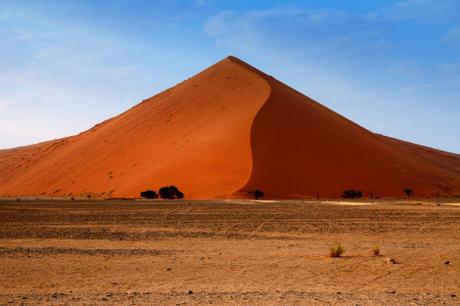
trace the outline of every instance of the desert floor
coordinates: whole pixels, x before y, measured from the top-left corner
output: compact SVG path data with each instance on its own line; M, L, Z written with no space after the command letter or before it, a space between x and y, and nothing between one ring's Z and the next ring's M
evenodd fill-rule
M93 304L144 304L193 305L197 304L304 305L460 305L460 206L455 204L365 203L335 203L251 201L184 201L153 201L0 201L0 304L51 304L56 305ZM347 249L342 258L329 258L328 248L338 241ZM371 251L377 244L383 255L375 257Z

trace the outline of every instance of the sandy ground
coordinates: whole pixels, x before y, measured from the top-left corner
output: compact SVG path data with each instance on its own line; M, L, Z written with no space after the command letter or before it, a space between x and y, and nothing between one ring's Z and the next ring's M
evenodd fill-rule
M171 305L233 304L260 305L460 305L460 207L443 205L375 204L355 205L290 202L255 202L233 203L229 201L187 202L106 202L0 201L0 305L34 304L65 305L131 304L136 305L166 304ZM328 247L339 241L347 250L342 258L329 258ZM383 255L373 256L371 250L377 244Z

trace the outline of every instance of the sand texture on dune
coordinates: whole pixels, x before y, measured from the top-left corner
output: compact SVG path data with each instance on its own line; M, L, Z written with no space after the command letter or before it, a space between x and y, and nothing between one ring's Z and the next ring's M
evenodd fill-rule
M94 197L136 197L141 190L174 184L189 198L199 199L246 197L249 190L260 189L270 198L339 197L344 189L352 188L362 190L365 196L402 196L402 189L411 187L418 196L446 196L460 193L460 155L424 147L375 134L361 127L287 86L234 57L228 57L191 78L139 104L122 114L106 121L78 135L31 146L0 151L0 196L83 196L90 194Z

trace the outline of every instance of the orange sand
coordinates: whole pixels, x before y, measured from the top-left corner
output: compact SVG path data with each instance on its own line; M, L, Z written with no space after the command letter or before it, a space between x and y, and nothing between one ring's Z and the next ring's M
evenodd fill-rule
M95 197L137 197L142 190L174 184L184 191L186 198L204 199L238 197L247 197L247 192L256 188L263 190L268 198L339 197L344 189L352 188L362 190L365 196L402 196L402 190L410 186L418 196L446 196L460 193L460 155L424 147L375 134L361 127L234 57L228 57L186 81L147 100L118 116L106 121L79 135L26 147L0 151L0 196L82 196L89 194Z

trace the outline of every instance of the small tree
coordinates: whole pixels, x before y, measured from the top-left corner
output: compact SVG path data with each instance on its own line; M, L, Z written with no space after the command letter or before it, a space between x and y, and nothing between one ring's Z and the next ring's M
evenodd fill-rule
M257 201L260 198L264 197L265 193L260 190L257 189L257 190L249 192L248 193L248 194L252 194Z
M343 198L351 198L349 199L361 198L362 196L362 191L358 190L350 189L346 190L345 190L342 195Z
M175 186L166 186L159 189L159 194L162 199L182 199L184 198L184 194Z
M177 190L176 193L176 198L179 199L183 199L184 197L184 193L180 192L182 191Z
M409 188L405 188L404 191L404 192L406 195L408 199L410 198L413 193L413 190Z
M142 191L140 194L141 197L147 199L156 199L158 198L158 194L155 191L151 190L145 190L147 191Z

